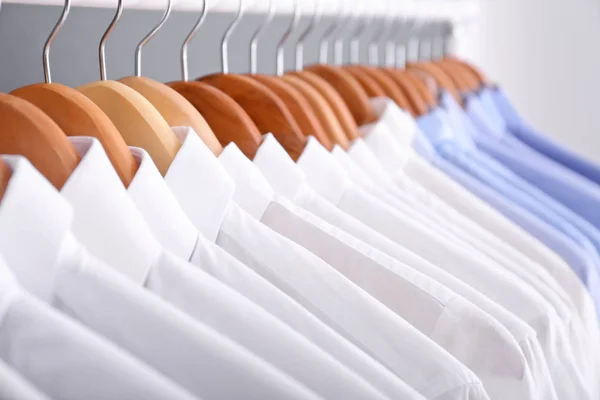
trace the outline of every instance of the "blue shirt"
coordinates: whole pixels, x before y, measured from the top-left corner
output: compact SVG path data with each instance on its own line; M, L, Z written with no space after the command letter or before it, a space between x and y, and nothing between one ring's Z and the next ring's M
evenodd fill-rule
M577 173L521 142L519 138L513 135L508 121L503 119L495 107L491 92L486 89L477 96L473 95L468 96L466 102L466 112L476 124L478 130L472 136L478 148L507 167L526 181L547 194L582 217L581 220L600 228L600 187L594 182Z
M495 107L496 111L499 112L506 123L509 131L515 138L518 138L522 147L534 150L540 153L574 171L594 182L600 185L600 165L592 162L584 158L565 148L533 128L522 119L505 94L500 88L488 91Z
M559 253L571 266L590 291L594 291L594 297L600 299L600 274L600 261L593 245L587 237L561 217L556 215L537 201L487 170L484 160L477 160L477 151L464 133L456 135L451 126L461 121L455 114L452 119L442 110L437 110L419 119L419 124L430 143L426 145L423 137L417 137L415 149L434 164L475 194L487 201L499 211Z

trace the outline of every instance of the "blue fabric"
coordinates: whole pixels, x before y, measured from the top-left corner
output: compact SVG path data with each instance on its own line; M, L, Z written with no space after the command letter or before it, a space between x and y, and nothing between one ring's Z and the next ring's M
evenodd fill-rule
M521 141L524 147L532 149L542 154L598 184L600 184L600 165L588 160L565 148L556 142L547 137L533 128L521 118L505 94L500 88L488 91L496 109L501 115L508 125L509 132Z
M567 261L596 298L600 299L600 289L597 285L600 281L600 260L595 244L600 248L600 235L593 226L588 226L590 237L574 226L574 222L584 225L577 215L542 192L538 191L529 184L477 149L470 135L477 134L479 124L487 122L468 118L461 112L447 112L441 108L420 118L418 122L424 136L430 143L429 147L421 145L415 147L417 151L453 178L480 197L487 201L501 212L555 250Z
M470 96L467 100L467 113L470 118L477 123L478 130L470 133L478 148L498 161L502 165L510 169L521 178L580 215L585 222L583 225L592 225L600 228L600 186L540 153L530 148L508 132L507 124L498 122L496 113L487 111L494 106L491 99L487 108L482 105L483 101L477 96ZM490 97L489 91L487 90L479 95ZM585 231L590 227L577 226Z

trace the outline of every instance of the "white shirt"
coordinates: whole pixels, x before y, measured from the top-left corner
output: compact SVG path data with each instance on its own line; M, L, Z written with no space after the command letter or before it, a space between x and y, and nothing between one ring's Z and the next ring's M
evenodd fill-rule
M309 185L332 204L394 241L444 269L478 290L510 311L534 328L547 360L559 396L563 394L578 398L588 398L582 378L577 369L564 326L554 310L535 290L501 267L484 255L455 246L435 231L414 220L411 216L391 207L353 184L345 172L332 156L315 140L309 139L308 143L297 163L306 174Z
M174 383L103 338L42 302L24 290L15 278L20 277L34 290L48 298L50 294L44 287L44 282L53 279L52 260L60 255L49 246L42 245L44 241L58 243L68 240L64 236L69 234L64 228L69 225L72 219L71 209L58 195L47 181L24 158L10 156L3 159L12 169L11 179L0 205L0 251L9 260L17 258L15 254L29 255L36 253L39 258L31 257L29 265L20 266L18 262L11 266L16 273L16 277L2 260L0 264L0 358L35 386L52 398L71 399L106 399L125 398L170 399L191 399L195 398ZM45 232L38 224L42 220L53 228ZM43 281L36 285L37 278Z
M135 273L127 278L91 255L78 242L70 230L74 217L73 209L36 170L24 158L6 157L9 162L13 162L13 174L0 211L0 249L22 286L37 297L78 320L137 357L192 393L204 399L243 398L288 398L309 399L318 398L294 380L200 322L195 321L179 310L132 282L132 276L144 276ZM43 337L47 334L43 327L27 328ZM98 174L96 184L102 184L102 174ZM78 177L76 171L71 177L76 181ZM78 355L80 362L86 360ZM95 195L93 190L87 195Z
M451 399L481 398L481 387L476 377L467 370L458 368L443 354L431 358L427 356L436 350L413 328L316 256L261 224L235 204L227 201L233 196L234 184L218 161L196 136L188 135L182 138L182 146L165 177L167 182L186 210L186 205L193 208L187 214L191 217L210 210L214 222L208 226L204 217L196 225L220 245L288 294L314 314L384 364L406 382L428 398ZM254 213L263 206L258 203L255 207L247 205ZM411 365L407 364L403 359L411 359ZM189 168L195 164L196 169Z
M374 390L356 374L306 338L272 315L205 272L192 266L172 263L167 266L160 264L154 267L145 285L153 291L182 310L253 352L326 398L375 398ZM132 152L139 163L139 167L128 189L129 194L148 223L165 244L174 249L180 248L186 258L193 257L188 243L198 243L199 235L174 197L146 151L133 147ZM126 222L120 219L119 224L104 223L111 218L97 214L98 219L94 226L110 236ZM204 249L196 245L193 250L196 254ZM99 160L92 164L96 166L104 162ZM100 201L106 201L95 196Z
M564 310L561 315L570 329L575 358L582 371L596 370L598 347L600 343L600 332L592 299L576 275L568 265L553 252L487 205L421 159L412 149L410 145L419 129L412 116L398 108L394 103L384 99L371 99L373 105L380 117L379 121L365 130L365 141L385 166L386 170L395 175L397 184L417 195L419 204L432 204L437 210L435 217L436 221L448 221L450 226L459 227L465 232L470 232L471 243L474 238L483 240L502 254L509 257L518 267L511 271L532 272L536 274L533 282L530 276L527 282L539 290L545 286L567 305L569 311L578 311L570 318L565 318ZM487 231L417 185L408 176L404 171L413 171L422 182L427 182L437 188L436 193L441 193L444 199L455 199L450 203L466 215L470 216L492 231ZM359 145L349 151L356 157ZM551 294L547 290L544 294L546 299L550 299ZM387 145L394 140L400 147ZM551 302L556 308L557 304L556 298ZM536 261L536 265L523 259ZM553 280L544 278L542 272ZM402 157L395 156L402 152ZM520 275L523 279L528 276Z
M41 392L19 374L0 359L0 399L5 400L49 400L47 396Z
M390 192L392 199L380 195L380 189L385 187L387 173L383 172L383 166L373 177L378 180L377 185L373 182L366 183L352 175L353 169L348 170L347 166L352 160L345 162L340 153L333 151L338 161L344 162L345 169L349 172L353 181L359 183L362 188L371 193L396 209L410 215L430 229L434 229L455 246L463 247L467 251L484 253L498 264L534 288L555 310L568 330L570 341L576 354L576 360L586 360L585 352L587 337L584 327L570 298L548 272L543 267L496 238L484 232L468 232L468 228L464 229L458 223L447 221L443 215L437 215L423 208L421 202L406 197L398 190ZM388 164L393 165L393 157L389 154L394 147L386 144L395 142L390 131L381 123L377 123L366 129L362 128L367 139L375 136L379 138L376 142L379 146L373 146L373 153L361 139L356 140L349 151L353 159L358 159L361 167L370 166L368 170L370 175L374 170L373 166L379 164L376 155L381 155L381 159L389 159ZM584 371L591 367L585 362L581 367ZM399 166L403 162L402 157L397 157Z
M389 240L322 199L307 187L303 174L272 136L267 135L257 153L254 162L277 191L307 210L323 218L335 226L342 227L352 226L351 233L361 240L367 240L375 246L369 250L364 243L353 245L363 248L365 253L380 260L380 268L370 269L367 281L364 277L364 268L373 262L363 260L354 273L356 284L363 280L376 291L370 291L376 298L378 290L380 300L438 343L473 370L482 380L487 391L492 398L551 398L544 393L544 397L539 393L531 377L528 364L516 341L522 342L524 350L529 350L535 340L535 333L511 337L511 333L492 317L439 283L405 264L384 259L386 256L376 255L377 249L385 251L386 247L379 244ZM315 244L307 243L307 247L326 241L322 233L304 233L301 239L305 242L314 240ZM347 270L352 268L350 261L351 257L346 251L343 268ZM277 217L270 224L280 225L283 230L282 218ZM323 225L310 216L304 216L316 225ZM515 375L504 374L507 370L512 370ZM490 360L494 360L501 365L489 364ZM429 329L428 324L435 324L435 329ZM474 344L480 340L486 343L481 345ZM391 247L400 247L392 242ZM514 358L503 356L513 354ZM351 271L345 275L353 275ZM431 307L426 306L430 301ZM483 353L476 353L484 349Z
M139 170L127 190L148 220L160 241L168 248L175 252L179 248L178 256L191 258L190 262L208 273L262 307L346 365L391 398L406 396L407 386L386 368L316 317L286 294L247 266L213 243L205 239L195 228L189 230L186 226L190 221L184 213L185 218L180 217L179 203L172 204L173 195L160 187L166 183L159 175L160 181L156 180L155 168L150 168L152 162L145 151L135 148L130 148L139 163ZM190 129L184 128L176 128L183 136L196 134ZM173 221L164 230L165 234L161 235L162 219ZM180 244L193 241L186 238L196 237L194 249ZM147 203L149 197L154 204ZM419 398L415 391L414 397Z

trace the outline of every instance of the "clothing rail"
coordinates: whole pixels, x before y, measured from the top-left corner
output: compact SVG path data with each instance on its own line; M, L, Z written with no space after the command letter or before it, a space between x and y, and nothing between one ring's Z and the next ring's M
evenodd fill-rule
M477 0L402 0L392 7L394 14L408 18L414 18L430 20L450 20L454 22L461 22L472 19L477 16L479 9ZM340 0L336 1L316 0L297 0L300 6L306 9L313 9L317 1L322 1L321 7L324 15L339 15L342 9L348 13L356 13L361 3L355 0ZM124 0L125 9L164 9L166 0ZM236 12L240 0L207 0L207 6L210 11L217 12ZM117 0L73 0L72 6L87 7L114 8ZM196 11L202 8L202 0L176 0L173 4L173 11ZM30 4L56 6L64 6L64 0L4 0L3 3ZM372 13L376 16L389 15L390 11L388 0L377 0L370 3ZM255 0L252 5L248 1L246 12L251 13L267 13L269 6L269 0ZM277 14L292 14L294 9L295 0L276 0Z

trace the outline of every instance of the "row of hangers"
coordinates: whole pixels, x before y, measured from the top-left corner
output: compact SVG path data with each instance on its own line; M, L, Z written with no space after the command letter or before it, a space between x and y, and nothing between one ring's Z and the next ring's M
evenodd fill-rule
M79 156L66 136L94 136L101 142L123 183L128 186L137 170L137 164L127 146L141 147L148 152L162 174L166 173L180 146L171 126L191 126L215 155L219 155L225 145L233 141L251 160L257 152L263 134L272 133L293 159L298 159L307 142L305 134L314 136L329 150L336 144L346 149L360 134L359 127L375 121L376 115L369 102L370 97L387 96L415 116L426 114L437 105L436 88L448 90L460 102L462 92L475 91L487 84L485 77L470 64L445 55L445 45L441 57L405 63L408 43L398 43L398 27L405 23L392 13L370 38L368 63L360 61L360 36L373 19L373 15L352 16L349 25L339 20L330 25L320 39L319 64L304 66L303 53L305 39L321 20L322 15L318 0L307 27L301 32L295 47L296 63L294 71L284 72L284 44L298 28L301 10L297 0L291 23L277 46L277 75L269 75L257 73L258 41L274 17L276 0L272 0L265 21L251 39L250 74L229 73L228 56L228 40L245 13L244 0L240 0L236 16L224 35L221 45L221 72L189 81L188 46L206 17L206 6L204 1L200 16L181 48L182 79L164 84L141 75L142 49L165 23L172 10L172 0L167 0L167 8L160 22L139 43L135 52L135 75L117 80L107 80L104 45L123 12L123 0L119 0L116 14L103 36L99 45L100 80L75 88L52 82L49 59L50 47L71 9L71 0L66 0L61 16L45 43L43 51L44 82L21 87L7 94L0 93L0 154L19 154L25 156L59 190L79 163ZM353 28L350 44L350 64L342 65L344 42L341 35L349 26ZM5 191L10 175L10 169L0 161L0 195ZM333 64L327 61L333 47Z

